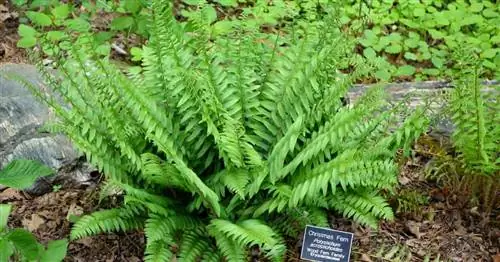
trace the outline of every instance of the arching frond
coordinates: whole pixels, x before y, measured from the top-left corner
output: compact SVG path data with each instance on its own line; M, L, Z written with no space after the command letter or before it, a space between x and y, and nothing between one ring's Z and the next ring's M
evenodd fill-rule
M144 214L144 210L138 206L128 205L120 208L98 211L97 211L89 215L86 215L80 218L73 226L70 236L72 240L102 233L123 232L141 228L143 224L142 220L138 217Z

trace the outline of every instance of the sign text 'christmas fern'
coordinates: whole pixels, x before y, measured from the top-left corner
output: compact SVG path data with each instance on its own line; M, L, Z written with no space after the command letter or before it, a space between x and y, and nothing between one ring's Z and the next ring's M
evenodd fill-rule
M307 225L306 228L302 246L301 259L320 262L348 262L350 257L353 235L352 233L334 230L327 228L316 227Z

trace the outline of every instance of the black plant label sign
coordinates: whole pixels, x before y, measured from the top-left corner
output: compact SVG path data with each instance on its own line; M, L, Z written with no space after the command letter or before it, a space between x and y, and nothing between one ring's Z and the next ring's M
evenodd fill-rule
M352 233L334 230L327 228L317 227L308 225L306 226L302 246L301 255L301 259L320 262L349 262L353 237Z

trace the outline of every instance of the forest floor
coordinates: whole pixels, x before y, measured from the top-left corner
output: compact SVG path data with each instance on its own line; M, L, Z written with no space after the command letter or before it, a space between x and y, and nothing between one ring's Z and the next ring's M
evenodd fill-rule
M465 262L500 261L500 213L498 209L493 211L488 215L480 213L475 207L469 208L461 196L448 193L442 188L424 178L425 167L428 160L425 156L415 155L403 161L399 179L401 186L397 191L414 190L422 196L429 196L429 202L412 208L413 212L397 213L394 221L382 222L378 231L359 226L335 214L331 215L331 228L354 233L352 256L351 261L424 261L424 257L429 255L434 259L438 253L443 261L461 261ZM13 189L7 189L0 193L0 203L10 203L15 206L8 224L13 227L23 227L34 233L43 243L55 239L67 238L71 228L70 215L80 215L115 206L120 202L116 199L99 202L99 187L95 186L84 189L65 188L42 196L34 197ZM66 260L75 262L94 261L110 262L115 261L140 262L144 251L144 238L141 232L130 233L101 235L71 242ZM296 236L297 250L287 261L299 261L301 236Z
M463 196L455 193L449 193L447 189L424 178L425 168L430 160L426 154L413 154L411 158L402 161L399 180L401 185L398 192L406 190L417 192L419 196L428 197L429 201L425 204L413 206L412 211L396 213L395 221L382 222L378 231L371 230L353 223L336 215L331 215L331 228L355 233L351 261L424 261L425 256L430 254L433 259L438 253L442 260L472 262L489 261L500 262L500 210L498 206L494 206L488 215L479 212L477 207L468 205ZM43 243L55 239L67 238L71 229L70 214L75 215L86 214L99 209L118 205L112 201L99 202L98 186L82 189L64 188L42 196L34 197L13 189L6 189L0 193L0 203L12 203L14 208L8 224L13 227L23 227L33 232ZM131 262L142 261L144 249L144 238L141 232L102 235L71 242L69 246L66 261L100 261L104 262L121 261ZM0 63L19 63L28 62L24 50L16 48L18 20L18 14L8 6L0 4ZM296 251L288 261L300 261L300 252L298 244ZM398 254L408 259L397 260ZM500 197L498 192L493 192L495 197ZM301 243L301 235L295 242Z

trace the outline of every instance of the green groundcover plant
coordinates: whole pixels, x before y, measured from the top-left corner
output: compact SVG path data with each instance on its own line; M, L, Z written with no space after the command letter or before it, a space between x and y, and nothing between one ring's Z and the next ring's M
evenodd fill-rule
M274 28L287 27L305 22L312 23L321 20L328 8L333 6L337 9L341 25L345 28L365 28L361 34L350 34L352 38L359 41L358 51L369 60L383 58L383 64L371 79L389 80L398 78L408 79L453 78L452 68L456 62L452 56L451 52L463 42L473 47L482 59L482 65L488 78L498 78L500 74L500 26L500 11L495 1L455 1L431 0L420 1L406 0L341 0L275 0L271 3L266 0L218 0L214 1L198 0L184 0L177 3L175 9L176 14L180 19L189 18L202 13L205 21L210 24L212 34L222 34L231 30L235 23L235 18L244 19L247 26ZM110 52L112 43L121 38L127 39L133 35L145 40L149 35L147 25L151 1L147 0L94 1L84 0L77 3L66 3L56 0L15 0L14 2L22 11L30 25L23 23L19 28L20 39L17 46L27 49L41 43L42 38L50 42L40 46L43 52L52 55L60 48L52 44L63 41L67 37L65 29L86 28L98 25L101 31L97 32L100 52ZM126 52L130 51L133 62L137 47L137 37L135 41L126 42ZM111 17L107 24L99 20L103 16Z
M65 256L68 243L66 239L50 241L46 247L37 241L33 234L25 229L17 228L12 229L7 226L8 219L13 205L7 204L0 204L0 262L16 261L39 262L58 262L63 260ZM37 161L22 159L18 159L12 161L0 171L0 184L6 186L17 189L24 189L32 185L38 177L48 176L54 174L53 170L43 165Z
M369 59L379 56L386 58L386 65L376 74L379 79L389 80L393 76L415 76L419 79L425 79L431 77L453 77L452 67L457 63L452 54L455 49L465 43L472 48L469 52L476 52L482 59L481 63L488 78L499 78L500 50L499 46L500 40L500 9L496 1L463 1L425 0L421 1L405 0L396 1L392 0L375 0L371 1L355 0L347 0L344 5L342 16L342 22L347 25L361 19L367 21L365 30L360 40L363 55Z
M394 160L396 152L400 149L407 151L412 141L424 131L428 122L421 107L408 116L386 102L382 88L370 89L356 104L346 106L341 102L353 81L370 73L376 67L352 52L355 45L340 32L333 10L330 17L307 27L296 26L284 36L263 33L235 23L233 30L214 38L202 11L183 24L175 20L170 1L156 0L152 2L148 44L137 51L142 65L122 70L110 63L109 57L96 51L97 44L93 32L82 30L73 33L78 37L55 57L59 74L55 75L40 67L50 91L45 92L19 78L57 113L58 119L52 126L53 131L65 133L108 178L103 192L121 190L125 196L122 207L98 211L80 218L72 229L71 238L76 239L105 232L145 229L146 240L145 261L169 261L175 255L179 261L221 261L246 261L252 247L274 261L282 261L286 255L285 237L296 238L306 224L328 226L327 213L337 212L362 224L376 228L380 219L393 219L393 212L382 195L396 184L397 165ZM348 74L337 69L348 65L350 69Z

